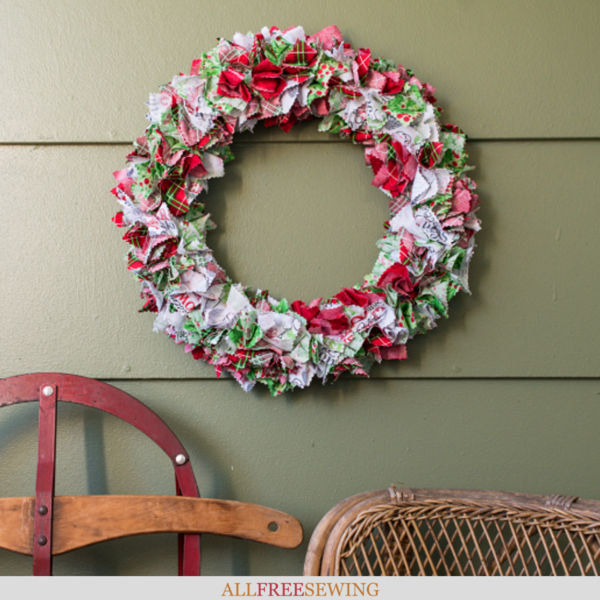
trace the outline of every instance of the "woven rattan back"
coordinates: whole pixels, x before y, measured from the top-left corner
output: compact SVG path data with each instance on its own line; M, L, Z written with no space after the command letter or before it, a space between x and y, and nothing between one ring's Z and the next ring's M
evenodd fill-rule
M400 490L392 489L356 495L334 507L323 519L312 536L305 564L304 575L361 575L366 576L439 575L598 575L600 568L600 502L561 496L545 496L452 490Z

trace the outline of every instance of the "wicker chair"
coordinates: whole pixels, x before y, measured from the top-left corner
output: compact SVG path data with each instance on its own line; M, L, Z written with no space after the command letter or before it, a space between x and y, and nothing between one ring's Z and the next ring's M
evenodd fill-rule
M359 494L343 501L327 513L315 530L309 544L304 570L306 576L360 575L365 576L440 575L598 575L600 568L600 502L563 496L543 496L483 491L404 489L393 488Z

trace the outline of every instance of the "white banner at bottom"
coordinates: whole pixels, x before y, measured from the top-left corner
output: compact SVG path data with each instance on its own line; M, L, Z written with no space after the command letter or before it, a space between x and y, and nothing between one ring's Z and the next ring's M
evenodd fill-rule
M360 598L424 600L478 600L510 597L512 600L542 598L546 600L570 598L598 597L600 593L600 578L588 577L567 578L498 578L472 577L462 578L440 577L413 578L408 577L256 577L221 576L193 578L161 577L5 577L1 579L3 598L59 597L63 600L128 600L139 598L143 600L217 600L229 598Z

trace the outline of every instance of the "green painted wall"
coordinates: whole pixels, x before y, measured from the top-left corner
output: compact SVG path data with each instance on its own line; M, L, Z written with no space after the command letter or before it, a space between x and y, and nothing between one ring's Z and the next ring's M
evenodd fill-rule
M259 503L291 513L302 520L308 537L327 509L348 495L401 482L407 486L491 489L532 493L560 493L600 499L597 431L600 416L599 247L600 84L598 78L600 6L596 1L380 0L372 4L343 0L272 3L263 0L171 3L148 1L14 0L0 4L0 218L1 222L0 377L39 371L66 371L103 379L128 391L157 411L188 447L204 495ZM191 360L165 336L152 334L152 316L138 314L137 286L120 259L126 248L113 225L112 171L122 167L132 139L143 132L146 97L221 37L270 25L302 24L309 33L335 22L349 41L414 69L418 77L435 85L447 119L458 123L470 136L469 148L482 200L483 226L471 272L472 295L454 299L449 320L408 345L409 361L374 368L371 380L347 380L274 399L262 388L245 395L231 379L216 380L212 369ZM209 204L220 227L213 237L217 256L234 278L289 298L313 299L359 282L372 265L387 202L372 186L359 149L318 133L312 124L289 133L267 130L238 137L226 178L212 184ZM57 494L172 493L172 474L168 460L131 427L81 407L60 407ZM54 570L63 574L175 574L175 538L169 535L114 541L58 558ZM33 494L38 419L33 406L18 406L0 412L0 497ZM206 535L204 574L300 575L306 544L292 552ZM29 574L31 559L0 551L0 575Z

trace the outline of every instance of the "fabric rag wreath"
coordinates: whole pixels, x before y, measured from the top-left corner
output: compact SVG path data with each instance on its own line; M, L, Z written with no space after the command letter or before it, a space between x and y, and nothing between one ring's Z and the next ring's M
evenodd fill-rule
M141 283L142 311L157 312L154 329L166 333L195 357L214 365L218 376L225 369L249 392L257 381L266 384L273 395L308 386L314 377L335 380L343 372L366 376L375 361L406 358L406 340L435 326L436 318L448 315L448 301L461 289L468 291L468 265L474 249L473 235L481 226L474 214L479 204L474 182L466 176L465 134L454 125L440 125L432 86L420 82L410 70L345 43L337 27L331 26L309 37L301 27L234 35L232 41L221 39L216 47L193 62L190 74L176 76L148 100L150 125L127 157L128 167L114 173L119 185L113 190L122 208L112 220L127 230L123 239L132 245L127 257L128 267ZM251 130L259 120L288 132L296 122L319 117L319 131L334 133L364 146L366 164L374 171L372 184L389 196L390 218L377 245L381 253L361 285L343 289L333 297L310 302L277 300L262 290L251 293L248 288L231 280L217 263L207 242L207 231L215 227L200 200L211 178L224 176L224 164L234 158L230 148L235 132Z

